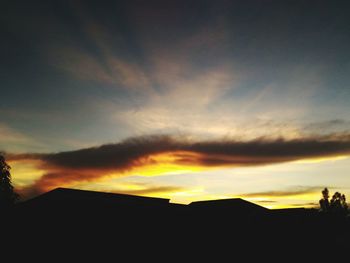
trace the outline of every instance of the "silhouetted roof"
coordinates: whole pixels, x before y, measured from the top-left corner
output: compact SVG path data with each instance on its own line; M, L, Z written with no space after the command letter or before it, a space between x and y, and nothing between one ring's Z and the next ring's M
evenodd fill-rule
M173 207L179 206L184 207L187 205L175 204L169 203L169 199L148 197L115 193L93 191L63 188L57 188L27 201L23 203L28 205L43 204L65 204L98 205L103 204L114 205L123 204L131 206L148 205L155 206L159 205ZM187 207L197 209L195 208L216 209L224 211L227 208L242 212L253 211L267 211L268 209L240 198L234 198L230 199L222 199L191 202Z
M190 203L190 206L196 208L206 208L213 209L217 208L220 209L224 208L228 208L233 209L231 208L237 209L243 211L251 210L260 211L268 211L269 209L263 207L240 198L232 198L230 199L224 199L212 200L198 201Z
M147 197L132 195L113 193L92 191L82 190L63 188L57 188L53 190L36 197L25 202L25 203L58 202L62 203L67 202L74 202L94 204L102 203L105 204L126 204L131 205L135 204L140 205L138 204L161 205L166 205L169 203L169 199Z

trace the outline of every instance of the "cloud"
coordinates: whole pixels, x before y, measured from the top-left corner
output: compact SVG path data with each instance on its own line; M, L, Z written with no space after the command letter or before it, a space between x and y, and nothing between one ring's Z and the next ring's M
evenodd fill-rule
M2 151L6 151L10 148L12 152L22 152L29 148L34 147L35 147L35 149L41 148L43 145L30 136L19 131L15 129L4 123L0 123L0 152Z
M77 37L71 37L71 41L65 41L68 43L54 44L48 49L52 64L61 69L71 74L76 78L87 80L92 80L118 88L133 92L150 93L151 95L154 91L147 73L142 66L144 64L134 57L134 52L128 50L131 44L127 36L117 29L119 25L112 26L104 24L101 20L94 16L85 6L75 2L72 6L78 22L76 29L84 36L84 40L91 46L95 47L94 51L84 45L77 45Z
M251 141L236 141L232 140L193 142L171 136L163 135L153 135L140 137L130 138L119 143L113 144L108 144L97 147L89 148L73 151L62 152L50 154L24 155L15 155L11 158L30 158L32 155L35 159L39 158L47 163L48 166L55 167L63 167L71 169L126 169L133 166L142 165L147 162L151 162L151 160L142 158L161 153L174 152L179 163L199 163L205 166L230 164L245 165L266 164L298 160L308 158L329 157L350 154L350 136L345 136L332 140L330 136L326 137L312 138L289 140L280 139L276 140L265 140L262 138Z
M339 131L348 131L350 128L350 121L342 119L330 119L330 120L308 123L310 124L305 125L305 129L311 132L318 133L327 133Z
M109 57L107 60L107 64L112 74L116 80L116 83L119 83L122 87L137 90L146 91L152 94L154 91L151 85L149 78L144 70L138 65L134 63L127 62L119 58L115 57Z
M269 198L278 197L276 198L285 197L298 196L317 192L321 193L321 192L324 187L320 186L314 186L310 187L297 187L293 189L280 190L272 191L268 191L258 192L243 194L239 195L245 198Z
M17 131L5 124L1 123L0 124L0 143L8 142L21 143L25 143L31 141L27 136Z
M86 52L81 49L71 47L61 48L55 48L51 53L51 64L71 74L77 78L85 80L90 80L102 82L108 84L114 84L115 82L114 78L111 76L105 68L103 63L99 62L98 58Z
M39 169L46 170L46 174L29 187L23 192L42 192L60 186L71 186L79 183L97 181L107 177L111 177L127 175L138 169L145 169L150 166L155 167L150 175L159 175L174 167L200 167L206 169L225 167L235 167L254 166L286 162L306 159L332 157L342 155L350 155L350 136L344 136L340 139L337 135L333 140L331 136L325 138L321 137L290 140L267 140L261 139L250 141L219 140L215 141L193 141L164 135L149 136L130 138L118 143L72 151L44 154L9 154L7 157L9 161L16 161L32 159L41 161ZM299 195L317 188L309 188L290 191L274 191L248 194L244 197ZM166 167L161 169L156 167L162 167L162 165Z
M247 193L238 195L242 198L247 199L260 204L264 206L268 206L269 208L273 208L298 207L314 207L318 206L317 200L321 197L321 192L325 186L293 186L288 188L279 190L264 191L260 192ZM296 202L296 199L298 203L290 203L292 202ZM331 188L336 188L334 187L328 187Z
M97 81L109 85L130 90L134 90L151 92L153 91L150 85L150 82L145 72L135 63L127 62L122 59L115 56L105 57L107 58L101 58L85 51L79 48L68 47L64 48L58 48L53 52L54 56L52 55L51 61L53 65L71 74L75 77L80 79Z

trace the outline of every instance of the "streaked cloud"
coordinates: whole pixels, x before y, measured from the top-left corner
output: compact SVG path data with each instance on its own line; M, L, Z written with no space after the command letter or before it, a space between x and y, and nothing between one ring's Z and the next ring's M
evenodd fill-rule
M295 187L283 190L269 191L250 193L239 195L245 198L272 198L289 197L293 197L314 193L321 193L322 189L324 189L324 186L312 186L308 187ZM271 202L272 200L268 201Z
M21 143L25 143L30 141L31 139L27 136L19 132L5 124L0 123L0 143L8 142Z
M27 135L15 129L4 123L0 123L0 152L3 151L22 152L26 151L26 149L31 147L36 146L36 148L41 148L39 147L43 145L42 144L30 136Z
M69 47L65 48L59 47L61 48L55 50L55 52L52 52L51 64L73 75L74 77L86 80L103 82L107 84L111 84L116 83L114 79L108 72L104 67L104 65L98 61L98 59L87 52L80 49L73 47Z
M291 207L298 208L296 207L310 208L314 208L319 206L318 201L321 197L321 192L325 186L292 186L282 189L267 191L248 193L237 195L240 197L251 201L259 204L268 208L275 209Z

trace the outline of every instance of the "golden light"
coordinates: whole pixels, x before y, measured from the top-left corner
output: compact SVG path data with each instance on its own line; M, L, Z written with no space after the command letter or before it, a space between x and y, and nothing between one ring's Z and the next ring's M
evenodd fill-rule
M41 178L46 172L45 170L39 168L43 162L39 160L17 160L13 161L10 161L9 164L11 166L11 170L12 180L15 186L18 187L24 187L29 185L33 183L37 180Z
M179 151L175 152L170 152L152 155L140 160L140 164L132 168L128 173L135 175L144 176L170 175L188 173L192 173L200 171L208 170L208 167L201 166L195 163L199 156L199 154L188 152ZM185 159L189 159L193 161L193 163L185 160Z
M312 203L320 199L320 193L315 191L316 192L304 193L289 193L284 196L277 196L272 194L270 195L265 195L250 197L246 197L243 195L238 197L246 200L260 205L270 209L294 208L299 207L310 208L316 206Z

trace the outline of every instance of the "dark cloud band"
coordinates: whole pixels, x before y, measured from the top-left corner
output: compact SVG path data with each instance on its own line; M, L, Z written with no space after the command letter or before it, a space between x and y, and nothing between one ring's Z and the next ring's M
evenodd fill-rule
M68 185L78 182L93 181L103 177L110 171L123 173L136 167L140 167L150 164L156 164L161 161L151 157L157 154L171 154L175 157L171 162L181 165L190 165L206 167L217 167L254 166L293 161L304 159L332 157L342 155L350 155L350 135L338 136L340 135L290 140L267 140L261 139L243 142L234 140L193 142L165 135L155 136L131 138L115 144L108 144L97 147L57 153L41 154L8 155L10 160L29 159L40 159L42 168L49 172L35 183L32 187L39 189L47 189L64 185Z
M141 137L129 139L117 144L108 144L98 147L78 150L76 151L64 152L35 156L50 165L74 169L122 169L139 165L141 159L155 154L171 152L177 152L177 162L185 164L196 164L204 166L229 165L258 165L291 161L308 158L328 157L340 155L346 155L350 154L350 141L348 138L344 139L318 138L287 140L265 140L261 139L246 142L232 141L214 141L196 142L182 141L181 139L168 136L152 136L148 137Z

